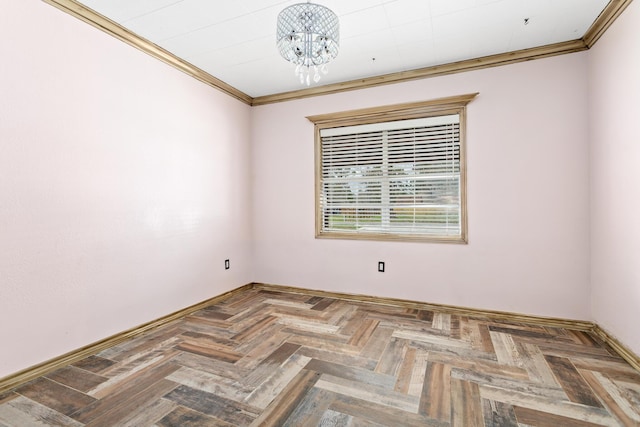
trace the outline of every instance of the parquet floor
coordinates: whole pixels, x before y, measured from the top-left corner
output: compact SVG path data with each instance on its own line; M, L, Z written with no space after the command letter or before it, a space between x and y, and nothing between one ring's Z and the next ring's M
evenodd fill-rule
M137 338L108 349L0 395L0 426L353 426L549 426L640 426L640 374L596 338L583 332L557 328L524 325L442 313L255 289L251 289Z

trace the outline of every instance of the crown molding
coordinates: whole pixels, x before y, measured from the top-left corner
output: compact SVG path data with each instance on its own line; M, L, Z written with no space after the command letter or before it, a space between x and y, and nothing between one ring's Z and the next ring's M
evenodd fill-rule
M42 0L45 2L87 23L124 42L181 71L200 81L221 91L251 106L253 98L248 95L188 62L183 60L148 40L132 32L106 17L74 0Z
M450 63L359 79L306 89L258 97L254 98L252 104L254 106L287 101L354 90L374 87L383 85L427 78L493 67L581 51L588 49L582 39L576 40L493 55Z
M610 1L585 34L582 39L588 48L591 48L604 33L622 13L633 0L610 0Z
M343 92L469 71L499 66L587 50L592 47L633 0L611 0L582 38L575 40L515 51L405 71L298 90L257 97L252 97L195 66L183 60L166 50L132 32L111 20L74 0L42 0L45 2L99 29L136 48L237 99L251 106L257 106Z

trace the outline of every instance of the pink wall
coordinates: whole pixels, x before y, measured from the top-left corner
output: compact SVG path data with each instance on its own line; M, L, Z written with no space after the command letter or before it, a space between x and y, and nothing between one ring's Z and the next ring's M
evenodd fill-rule
M0 378L19 370L222 293L249 282L250 202L248 166L250 108L41 1L0 1L0 237ZM224 271L224 258L231 258L231 270Z
M0 377L253 281L560 317L595 320L640 354L640 271L635 265L640 257L638 145L639 43L640 7L635 1L591 51L490 69L260 107L252 109L44 3L0 0L0 59L0 323L0 363ZM304 116L396 103L423 100L479 91L481 95L469 105L468 138L469 245L318 240L314 238L313 126ZM386 261L387 273L376 273L378 260ZM223 271L223 259L231 258L232 270Z
M590 319L589 294L589 217L586 52L477 71L254 108L252 118L254 265L253 278L258 281L334 291L374 295L577 319ZM468 183L469 245L325 240L314 239L314 173L313 126L304 116L403 102L426 100L473 92L481 92L468 108ZM387 273L377 273L378 260L386 262Z
M591 152L591 197L592 239L591 244L592 304L593 316L598 323L632 349L636 354L640 354L640 124L640 33L640 3L633 2L588 54Z

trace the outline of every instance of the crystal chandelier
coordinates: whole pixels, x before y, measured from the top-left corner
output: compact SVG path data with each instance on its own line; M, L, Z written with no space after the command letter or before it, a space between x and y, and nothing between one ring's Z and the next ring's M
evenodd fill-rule
M277 22L277 46L282 57L296 65L295 71L302 84L310 85L311 79L316 83L320 80L321 74L327 74L326 64L336 57L339 49L339 23L337 15L329 9L323 6L309 2L296 4L286 8L279 14Z

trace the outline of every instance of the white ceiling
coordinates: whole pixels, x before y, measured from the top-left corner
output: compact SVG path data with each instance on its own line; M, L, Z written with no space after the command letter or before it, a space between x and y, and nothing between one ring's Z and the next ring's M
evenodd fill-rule
M340 18L340 54L329 66L329 73L321 79L320 85L409 70L578 39L582 37L610 0L314 0L334 11ZM83 4L250 96L257 97L306 88L295 78L293 66L280 57L275 45L276 17L283 8L301 1L263 0L80 0Z

